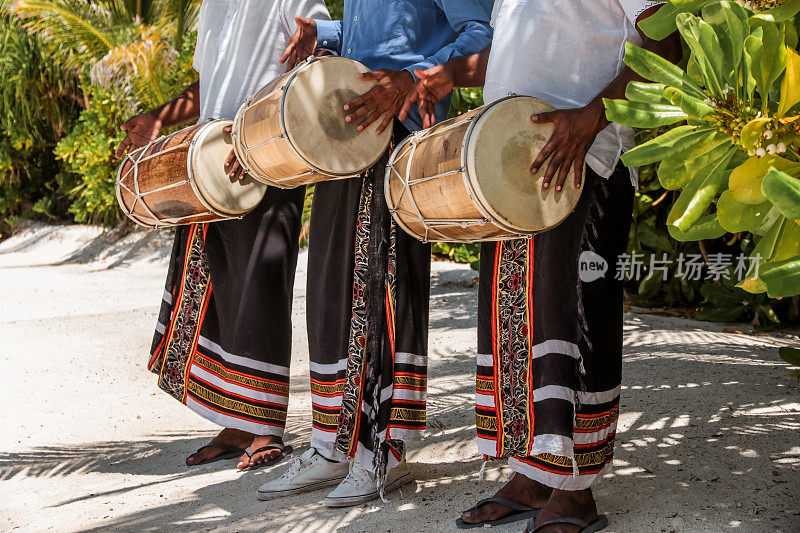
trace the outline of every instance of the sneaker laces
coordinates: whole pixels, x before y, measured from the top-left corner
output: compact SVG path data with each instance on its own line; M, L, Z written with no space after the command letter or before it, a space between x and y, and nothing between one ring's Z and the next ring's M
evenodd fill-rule
M349 473L342 482L342 484L374 484L374 478L370 472L362 467L356 460L351 460L349 467Z
M281 479L289 479L296 476L304 467L308 465L311 459L318 452L312 447L305 451L302 455L293 458L293 460L289 468L281 477Z

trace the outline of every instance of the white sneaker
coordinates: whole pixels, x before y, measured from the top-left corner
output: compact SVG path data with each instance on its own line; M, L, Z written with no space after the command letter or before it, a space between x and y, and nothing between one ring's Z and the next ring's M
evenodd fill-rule
M295 458L289 468L282 476L266 483L258 488L258 499L265 501L310 491L338 484L347 476L349 466L347 462L336 462L327 460L317 452L315 448L311 447L300 456Z
M356 461L351 461L350 470L346 478L325 498L324 502L327 507L347 507L362 504L373 500L379 497L379 492L377 488L376 478L373 473L365 469ZM388 473L383 492L388 493L412 481L411 470L404 459Z

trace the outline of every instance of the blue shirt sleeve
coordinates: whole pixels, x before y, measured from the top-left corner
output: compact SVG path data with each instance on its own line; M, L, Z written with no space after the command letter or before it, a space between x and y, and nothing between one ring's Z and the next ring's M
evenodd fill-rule
M492 0L474 0L470 1L458 0L433 0L444 13L450 26L459 34L455 41L445 46L432 55L419 62L405 68L413 75L415 69L424 70L442 64L455 57L475 54L483 50L491 43L493 31L490 25L492 6Z
M342 34L343 30L342 21L315 19L317 27L317 47L333 52L337 54L341 55L342 43Z

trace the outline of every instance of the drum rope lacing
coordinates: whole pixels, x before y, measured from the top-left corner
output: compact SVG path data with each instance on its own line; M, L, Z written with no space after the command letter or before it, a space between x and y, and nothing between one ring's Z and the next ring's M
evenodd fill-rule
M130 208L126 208L124 202L119 202L125 214L139 224L158 229L168 224L180 224L185 220L210 215L221 216L212 210L179 217L166 217L160 220L143 199L146 196L188 184L194 189L192 174L188 172L187 179L142 193L139 188L139 164L182 148L193 146L194 140L179 144L156 153L144 155L157 143L164 139L160 138L149 142L148 144L132 153L127 154L123 162L122 167L130 160L132 167L123 175L118 175L116 185L135 197ZM132 190L121 181L133 173L134 190ZM135 208L140 202L150 219L143 217L135 212ZM210 207L202 198L198 198L206 208ZM242 217L228 217L218 219L224 220Z
M462 123L455 123L439 129L431 129L411 135L405 146L394 154L388 166L390 170L400 181L403 188L394 204L398 206L408 191L408 196L415 213L411 213L394 207L389 207L392 215L399 213L421 223L425 229L424 242L428 243L432 233L444 239L453 239L437 229L456 228L466 228L485 225L489 223L488 219L463 218L443 219L425 219L421 212L411 189L414 185L435 179L466 172L466 168L462 167L434 175L412 179L410 173L416 149L420 142L431 136L440 134L463 125ZM399 173L395 166L396 161L408 154L408 160L404 176Z

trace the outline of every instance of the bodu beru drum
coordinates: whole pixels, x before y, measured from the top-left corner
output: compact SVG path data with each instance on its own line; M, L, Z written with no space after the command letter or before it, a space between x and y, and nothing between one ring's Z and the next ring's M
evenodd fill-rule
M348 58L331 56L322 58L310 58L288 73L270 82L242 106L235 117L233 129L234 148L238 160L251 176L270 185L283 188L289 188L337 178L351 177L372 166L386 150L390 141L392 128L388 127L381 135L374 134L380 121L374 122L362 132L357 131L358 121L345 123L345 105L371 89L378 82L358 80L357 76L370 70L359 62Z
M240 218L257 206L265 194L267 186L249 177L239 180L230 178L224 164L232 148L231 137L222 131L232 121L218 120L196 125L162 137L146 146L128 154L118 169L116 184L117 198L122 211L137 224L150 227L174 226L184 224L210 222L235 218Z
M547 164L535 175L530 174L530 165L552 135L553 124L533 124L530 115L553 110L552 106L536 98L521 96L509 96L410 136L398 145L390 159L385 178L386 200L396 222L409 234L423 241L438 242L470 242L500 240L534 234L552 228L562 221L575 209L582 189L574 188L574 173L571 169L562 191L556 193L555 186L543 190L541 184Z

